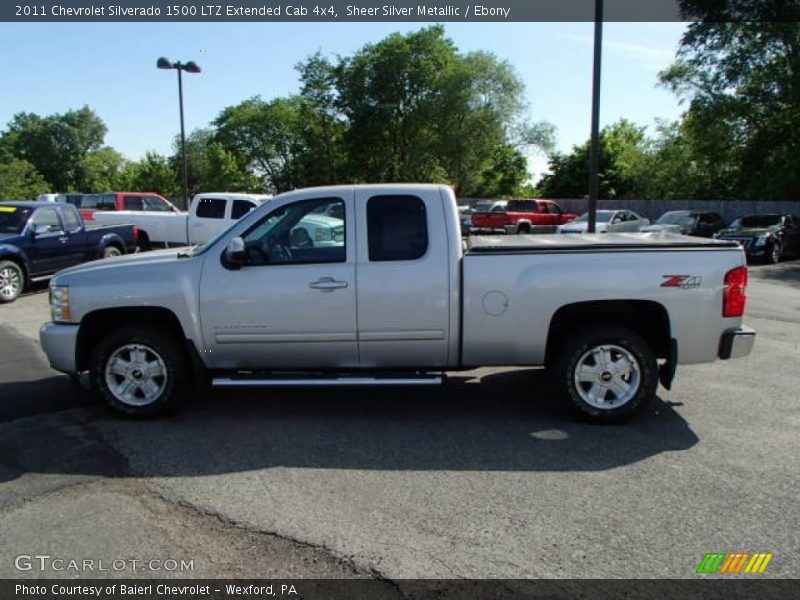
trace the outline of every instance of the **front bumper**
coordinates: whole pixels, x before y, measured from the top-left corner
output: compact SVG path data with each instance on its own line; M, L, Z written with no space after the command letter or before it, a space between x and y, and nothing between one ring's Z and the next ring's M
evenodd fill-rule
M79 327L77 324L47 322L40 327L39 335L41 346L48 358L51 367L58 371L70 374L76 373L76 357L77 339Z
M724 332L720 340L719 355L720 359L740 358L749 355L752 350L755 341L756 331L748 326L742 326L736 329L731 329Z

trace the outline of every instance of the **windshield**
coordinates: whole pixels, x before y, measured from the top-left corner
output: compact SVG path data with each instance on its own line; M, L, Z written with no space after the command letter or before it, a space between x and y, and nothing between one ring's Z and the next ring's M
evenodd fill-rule
M614 215L616 211L609 211L601 210L596 212L596 222L604 223L609 222ZM589 217L589 212L583 214L575 221L582 222L587 222Z
M11 206L0 206L0 233L5 234L17 234L22 232L32 210L31 208L22 208Z
M686 227L693 227L698 216L681 211L674 211L666 213L659 218L656 223L660 225L678 225Z
M776 226L781 224L781 215L768 214L766 215L751 215L743 217L732 224L732 227L757 228L760 228Z

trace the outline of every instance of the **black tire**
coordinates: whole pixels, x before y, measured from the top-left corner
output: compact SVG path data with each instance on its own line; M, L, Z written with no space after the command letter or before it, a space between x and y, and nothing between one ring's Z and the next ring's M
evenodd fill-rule
M613 423L627 420L654 398L658 384L658 371L656 357L649 345L642 337L630 329L616 325L595 325L574 332L557 350L553 363L556 379L571 409L585 419L599 423ZM586 378L597 377L596 381L579 382L577 372L580 365L589 370L598 370L596 374L585 374ZM605 366L592 355L593 350L604 360L610 360L610 364ZM618 395L616 389L624 389L627 384L627 392Z
M104 258L109 258L122 256L122 251L116 246L110 245L104 249Z
M517 234L530 234L531 232L531 225L527 223L523 223L518 226L517 230Z
M185 398L190 388L190 365L185 351L174 332L140 324L129 324L112 331L101 340L92 353L91 362L91 381L94 388L113 410L133 417L148 417L172 413ZM107 373L113 364L119 369L120 365L128 363L127 375ZM157 391L151 399L144 387L151 383L157 387ZM151 364L155 364L153 371L164 375L151 375L149 369ZM109 380L119 385L113 391L109 386ZM123 386L129 392L123 393ZM138 357L134 352L142 352Z
M770 250L767 256L767 262L770 264L775 264L779 263L781 259L782 249L780 242L775 241L770 248Z
M25 289L25 277L23 269L14 261L0 261L0 303L9 303L15 301Z

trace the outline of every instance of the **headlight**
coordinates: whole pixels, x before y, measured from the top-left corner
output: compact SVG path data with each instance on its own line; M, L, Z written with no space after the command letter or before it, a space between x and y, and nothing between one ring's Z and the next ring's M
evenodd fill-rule
M765 234L758 237L755 243L756 246L762 246L764 245L770 240L771 236L770 234Z
M50 286L51 317L54 322L69 322L71 318L70 307L70 299L68 286L57 286Z
M318 227L315 231L315 241L332 241L332 231L328 228Z

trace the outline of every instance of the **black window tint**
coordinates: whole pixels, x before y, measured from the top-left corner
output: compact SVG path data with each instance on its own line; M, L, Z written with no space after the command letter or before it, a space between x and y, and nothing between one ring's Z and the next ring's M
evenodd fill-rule
M217 219L223 219L224 217L226 201L224 199L202 198L199 205L198 205L196 213L198 217Z
M426 253L428 245L428 235L425 205L421 199L413 196L376 196L369 199L367 206L369 261L385 261L414 260L420 258Z
M236 220L242 217L247 214L257 206L249 201L243 200L234 200L231 213L231 218Z
M138 196L124 196L124 206L125 210L136 211L144 211L144 205L143 198Z
M521 201L513 201L509 202L507 209L510 212L529 212L533 213L537 212L537 204L535 201L527 200Z
M63 214L65 226L67 231L72 232L78 230L81 226L81 222L77 212L72 205L66 205L63 210Z

